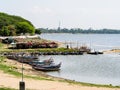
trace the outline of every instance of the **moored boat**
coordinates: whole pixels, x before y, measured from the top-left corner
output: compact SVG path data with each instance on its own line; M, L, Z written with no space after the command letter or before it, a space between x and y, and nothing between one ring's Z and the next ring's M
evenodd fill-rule
M61 62L58 64L51 63L50 65L43 65L45 64L41 65L32 66L33 69L43 71L56 71L60 70L61 64Z
M32 66L45 65L49 65L54 63L52 62L54 62L52 58L49 58L51 59L40 61L41 60L37 61L35 60L31 62L28 63Z
M9 59L12 59L18 61L22 63L26 63L29 64L29 62L35 61L39 61L39 57L37 56L26 55L22 55L16 54L17 55L13 54L15 55L9 55L5 56Z
M95 55L102 54L103 54L103 52L95 51L93 52L88 52L87 54Z

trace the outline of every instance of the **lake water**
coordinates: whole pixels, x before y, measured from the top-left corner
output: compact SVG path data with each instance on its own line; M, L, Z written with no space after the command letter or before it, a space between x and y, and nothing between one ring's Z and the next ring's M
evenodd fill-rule
M65 55L47 56L41 56L40 58L41 60L51 58L49 57L53 57L56 63L62 62L61 70L58 72L47 72L47 74L58 77L60 77L77 81L82 82L92 83L99 84L105 84L120 85L120 57L119 53L114 53L112 54L94 55L90 55L86 54L82 55L69 55L63 56ZM58 41L63 42L73 42L78 43L78 42L83 44L84 43L92 48L96 50L102 50L118 48L120 47L120 41L119 39L120 35L118 34L42 34L41 37L46 39ZM80 43L79 45L81 45ZM73 46L75 46L74 44Z
M74 46L77 47L77 42L78 44L78 46L84 45L84 44L88 46L93 49L98 50L103 50L107 49L120 48L120 34L42 34L41 37L46 39L58 41L65 43L66 42L70 43L71 41L72 45L70 46Z

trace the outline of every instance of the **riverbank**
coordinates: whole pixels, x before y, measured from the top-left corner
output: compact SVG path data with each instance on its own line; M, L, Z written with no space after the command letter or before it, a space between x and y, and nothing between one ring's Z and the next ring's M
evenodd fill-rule
M103 52L105 53L120 53L120 49L113 49L111 50L107 50Z
M45 74L44 72L33 70L29 65L25 64L24 65L24 79L26 86L27 90L120 90L120 88L114 87L111 85L97 85L84 83L80 83L73 81L60 78L53 77ZM13 60L5 59L4 63L2 64L5 65L9 66L9 70L8 68L7 71L1 69L3 68L0 68L0 75L1 75L0 79L1 83L0 81L0 87L6 87L13 88L18 90L19 88L19 81L21 81L21 73L20 75L21 69L21 63L18 62ZM12 73L12 70L16 71L14 72L19 72L19 74L17 74L17 77L15 73Z
M25 77L24 81L25 81L26 90L120 90L119 88L110 88L96 87L85 86L72 84L64 82L52 81L41 80L27 79ZM0 86L8 87L17 89L18 90L19 86L19 84L20 78L18 78L14 76L6 74L4 74L4 73L0 71L0 76L1 74L0 81L1 81ZM8 83L5 82L7 81Z

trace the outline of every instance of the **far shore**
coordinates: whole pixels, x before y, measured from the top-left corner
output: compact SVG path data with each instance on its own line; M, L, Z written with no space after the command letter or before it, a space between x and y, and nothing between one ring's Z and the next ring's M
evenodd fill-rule
M105 53L120 53L120 49L113 49L111 50L102 51Z

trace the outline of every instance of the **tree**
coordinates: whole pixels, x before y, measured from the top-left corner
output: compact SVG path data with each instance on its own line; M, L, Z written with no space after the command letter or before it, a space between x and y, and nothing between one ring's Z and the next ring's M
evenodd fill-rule
M10 34L10 32L7 26L3 26L1 31L0 34L0 35L5 36L9 36Z
M23 34L27 33L34 34L35 33L35 29L32 23L29 21L19 16L11 15L5 13L1 13L0 11L0 35L5 36L7 35L8 37L8 34L12 36L15 35L22 33L25 33Z
M10 36L15 36L16 34L16 29L14 25L8 25L8 29L10 32Z
M16 29L17 29L16 33L19 34L24 33L22 34L29 33L32 35L35 33L35 28L28 23L26 22L18 22L16 25Z
M41 30L39 29L35 29L35 33L37 34L41 34Z

